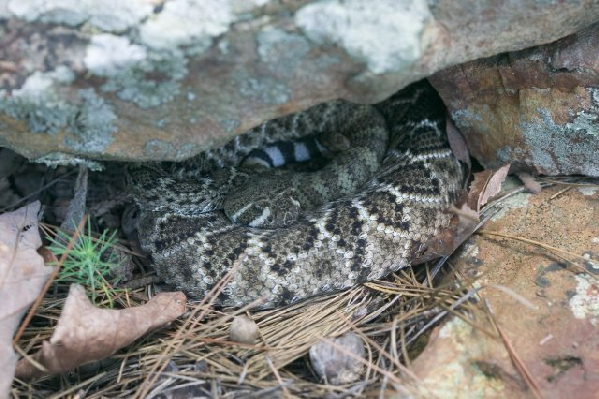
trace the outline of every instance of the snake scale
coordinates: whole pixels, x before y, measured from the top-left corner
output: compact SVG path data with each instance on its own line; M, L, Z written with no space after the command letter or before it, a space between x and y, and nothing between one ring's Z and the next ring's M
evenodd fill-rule
M195 297L202 297L237 264L230 280L218 296L217 303L224 306L242 306L262 297L264 308L289 304L311 296L345 289L360 283L381 278L389 273L410 265L423 252L426 242L448 225L451 217L446 209L456 201L463 179L462 167L452 154L445 133L446 114L442 101L428 82L422 81L411 85L376 106L356 105L341 101L318 105L302 112L266 122L217 149L207 151L185 162L139 165L129 169L131 191L139 209L139 235L142 248L149 253L160 277ZM265 172L243 167L242 162L253 150L280 142L299 140L306 135L328 136L332 133L347 139L349 146L338 150L333 160L317 171L298 171L284 167ZM233 203L233 210L226 211L227 203ZM316 202L304 205L305 198Z

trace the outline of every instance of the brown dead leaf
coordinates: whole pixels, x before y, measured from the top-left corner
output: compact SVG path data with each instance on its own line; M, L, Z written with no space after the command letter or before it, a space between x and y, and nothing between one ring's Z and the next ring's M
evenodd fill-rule
M540 193L542 189L541 184L531 175L528 173L522 172L517 174L518 178L523 182L525 187L527 191L531 193L536 194Z
M463 203L458 209L454 205L450 210L454 215L451 220L450 225L439 234L430 239L426 243L426 251L412 264L418 264L435 259L442 256L449 256L467 239L473 234L479 224L479 214L469 208L467 204Z
M456 158L460 161L464 163L468 166L468 172L471 168L471 165L469 153L466 142L462 134L457 128L453 122L448 116L446 119L446 130L449 143L453 153Z
M458 216L458 222L454 229L455 233L453 237L453 241L454 249L456 249L470 237L481 225L480 213L473 210L469 207L467 203L463 203L460 208L453 207L452 211Z
M474 174L474 179L471 183L467 201L469 208L477 212L487 203L489 199L500 192L502 183L505 181L510 168L510 164L507 164L496 170L490 169Z
M443 256L448 256L452 254L455 249L454 243L454 239L457 233L458 227L458 218L453 216L450 226L442 231L441 233L429 239L425 244L426 251L417 258L411 260L411 264L414 265L425 263Z
M39 294L54 268L44 265L43 257L36 252L42 244L38 229L37 216L40 209L40 202L34 202L25 207L20 208L12 212L0 215L0 305L0 360L0 398L8 397L8 392L14 376L15 365L17 358L12 345L13 335L23 315Z
M470 222L477 223L480 221L480 213L473 210L469 207L467 203L465 203L459 208L452 206L451 211L459 217L460 223Z
M463 241L464 241L475 231L470 227L475 226L477 222L468 218L464 218L461 214L460 209L468 208L466 204L467 194L465 190L460 190L456 204L446 211L453 214L448 226L438 234L428 240L424 243L425 251L418 258L410 260L412 265L416 265L431 261L442 257L451 255Z
M83 287L76 284L72 284L56 329L50 341L45 341L41 350L30 357L33 361L45 367L45 371L40 370L25 358L18 362L15 374L19 378L27 380L47 374L62 372L109 356L150 331L173 321L185 311L187 297L180 292L161 293L152 298L144 305L133 308L118 310L96 308L90 302Z

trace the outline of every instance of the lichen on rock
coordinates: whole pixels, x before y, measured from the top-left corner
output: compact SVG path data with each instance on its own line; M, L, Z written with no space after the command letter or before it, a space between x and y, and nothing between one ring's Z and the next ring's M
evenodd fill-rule
M301 28L310 39L322 43L330 42L341 46L350 54L363 61L371 72L376 74L391 73L409 67L421 57L427 44L421 39L425 26L432 21L432 15L425 0L416 0L400 2L390 0L385 0L374 2L367 0L352 0L348 1L328 0L309 4L298 11L295 17L296 25Z
M4 91L0 93L0 110L6 113L16 120L25 120L31 133L43 133L56 134L65 126L70 118L76 111L76 107L62 100L57 93L61 85L71 83L74 78L73 72L68 67L59 67L55 70L50 72L35 72L28 77L21 89L13 90L11 97Z
M599 18L599 4L591 0L552 3L524 2L516 3L464 0L453 2L416 0L371 2L364 0L304 0L296 2L279 2L271 0L81 0L7 0L0 3L0 142L32 159L58 152L86 158L137 161L161 160L180 161L196 153L224 143L268 119L295 112L315 104L340 98L359 103L377 103L406 85L443 68L464 61L547 42L580 30ZM593 70L593 61L579 61L582 54L593 54L593 34L575 39L588 43L580 52L563 45L553 62L557 68ZM49 80L52 87L41 94L20 94L32 81ZM100 111L97 120L106 120L106 130L96 121L87 126L78 114ZM71 82L57 81L54 75L63 68L72 72ZM99 99L92 101L87 90Z

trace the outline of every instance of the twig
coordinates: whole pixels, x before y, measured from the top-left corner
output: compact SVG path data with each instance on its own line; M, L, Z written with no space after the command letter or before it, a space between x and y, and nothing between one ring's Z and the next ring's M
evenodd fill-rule
M569 186L565 188L552 195L549 199L549 200L553 200L559 196L563 194L572 189L573 186Z
M378 343L371 339L362 332L358 330L356 325L343 314L338 314L348 325L352 329L361 337L371 345L375 347L379 352L382 355L391 361L399 371L400 370L403 372L416 382L420 382L419 378L410 370L401 364L394 356L390 354L381 347ZM341 351L346 354L348 354L352 357L355 357L363 360L362 358L354 354L349 353L343 348L341 349L337 348L339 345L335 348ZM392 374L387 377L397 383L398 381L396 377ZM381 369L372 364L373 368L380 373L382 369ZM330 343L335 347L336 344L333 343L329 340L325 340ZM387 375L388 372L385 370L386 373L381 374ZM366 362L364 361L366 365L371 366Z
M67 172L65 175L55 179L46 184L37 190L31 193L20 199L11 205L0 208L0 212L4 212L10 209L14 209L20 204L35 196L35 195L40 193L44 190L55 184L64 178L69 177L75 173L74 169L73 171Z
M488 312L489 318L499 335L516 369L520 373L531 390L536 399L542 399L540 389L527 368L525 364L516 352L513 346L504 332L497 322L492 311L485 300L484 302L486 311Z
M33 316L41 304L46 293L57 276L62 265L73 248L76 240L79 236L86 223L87 219L85 214L77 226L75 233L70 240L65 250L59 259L58 263L33 304L14 337L13 342L14 346L18 342L27 326L28 326Z
M291 398L291 395L280 376L277 369L276 368L272 362L270 358L270 356L266 355L265 359L268 365L271 369L276 378L279 385L283 391L285 397L290 398Z
M193 310L182 327L178 329L173 339L169 341L166 347L163 351L160 356L165 362L157 362L152 368L149 373L150 375L145 384L141 385L133 397L133 399L139 399L146 396L151 386L155 383L159 376L166 366L168 362L167 355L170 350L174 353L180 349L183 344L182 331L193 328L204 318L206 311L212 307L217 297L231 279L235 271L245 259L248 255L242 254L223 278L213 287L209 293ZM202 309L199 315L195 317L197 312Z
M440 312L434 317L417 332L414 336L410 337L407 343L410 344L416 340L420 336L429 328L436 323L450 311L454 310L478 292L478 289L472 289L467 292L468 293L457 300L453 303L451 305L448 310Z
M547 250L565 254L576 258L584 262L589 261L585 257L547 244L537 241L518 236L516 236L495 232L484 230L480 230L476 234L495 236L503 238L507 238L516 240L524 242L529 244L534 245ZM569 259L564 259L569 262L572 263Z
M497 284L488 284L487 287L492 287L497 289L510 296L517 301L529 309L533 311L538 311L538 307L521 295L518 294L514 291L508 287L503 285Z

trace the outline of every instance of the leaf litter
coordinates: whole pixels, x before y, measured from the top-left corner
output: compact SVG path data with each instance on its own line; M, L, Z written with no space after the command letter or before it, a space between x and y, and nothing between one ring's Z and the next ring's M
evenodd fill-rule
M94 307L89 300L85 291L80 285L71 284L60 318L51 339L43 342L40 350L29 357L20 359L16 369L16 377L22 380L29 380L43 375L67 371L96 360L101 360L146 334L153 329L160 327L173 321L185 312L186 296L180 292L162 293L151 298L144 305L121 310L101 309Z
M13 378L17 357L13 349L13 335L18 327L22 317L40 293L46 281L53 272L53 268L44 265L44 258L36 251L43 245L37 227L40 202L34 202L27 206L18 209L12 212L0 215L0 305L0 369L0 397L6 397Z
M218 394L279 395L290 397L319 397L348 393L359 396L392 383L394 388L416 392L414 377L407 373L398 356L409 362L408 351L388 338L400 337L404 343L432 328L434 324L425 322L447 313L438 303L450 308L463 294L463 290L452 282L451 270L441 273L424 265L414 269L402 270L380 285L362 286L340 293L316 298L281 309L262 311L216 309L211 305L217 290L169 326L169 322L181 314L185 300L173 293L171 318L163 309L152 304L158 297L150 285L123 291L115 306L121 310L101 309L92 306L80 287L56 280L47 294L39 298L40 304L16 344L22 356L11 392L16 396L43 397L69 397L74 393L92 398L109 397L152 397L166 393L195 392L196 396L212 397ZM90 173L87 186L87 170L79 168L61 168L50 176L77 177L69 190L61 182L42 180L21 198L43 198L47 190L53 190L47 206L54 214L53 220L72 224L87 209L102 209L101 213L92 214L91 224L109 215L107 206L123 204L121 200L107 200L108 195L99 195L99 202L94 202L95 180L98 174ZM307 353L312 346L347 333L358 334L365 343L364 373L361 380L353 385L324 385L310 368ZM258 327L258 337L254 342L230 339L230 329L235 317L244 314ZM81 224L72 236L77 237L83 230ZM128 312L139 312L137 316L125 316ZM75 369L77 373L63 373Z
M421 343L442 318L449 314L469 318L459 313L477 306L472 300L474 291L466 288L473 282L453 273L450 264L442 267L455 247L464 240L486 220L485 211L493 208L487 203L496 193L507 173L506 169L481 175L471 189L467 203L474 201L473 209L464 204L456 214L454 226L462 230L458 237L448 237L436 248L431 244L433 255L444 255L441 261L399 271L383 281L369 283L341 293L316 298L281 309L259 311L216 309L211 304L218 291L198 304L190 304L190 311L176 318L185 302L180 296L172 298L174 313L159 326L149 322L162 312L155 310L139 310L139 316L115 316L119 312L150 302L156 298L154 285L124 291L117 304L122 310L97 309L91 306L79 288L55 282L51 291L43 298L34 318L17 344L22 355L21 364L30 374L20 374L22 378L37 376L33 381L15 380L12 389L13 396L46 397L72 397L73 393L90 398L121 397L151 398L166 395L173 397L298 397L315 398L344 396L349 397L378 396L380 392L401 392L417 398L431 397L429 392L422 392L418 379L404 366L420 352ZM349 332L357 334L365 344L364 368L360 382L342 385L323 384L310 368L307 353L314 344L338 337ZM258 339L242 342L230 340L230 329L235 317L244 314L258 327ZM135 334L119 337L119 332L139 323L141 328ZM76 373L52 377L49 373L78 367ZM122 204L121 200L109 201L103 199L102 215L108 215L106 204ZM65 314L92 317L78 320ZM88 333L74 333L83 325ZM88 200L87 208L99 207ZM474 222L481 212L483 222ZM35 365L45 367L42 373Z

